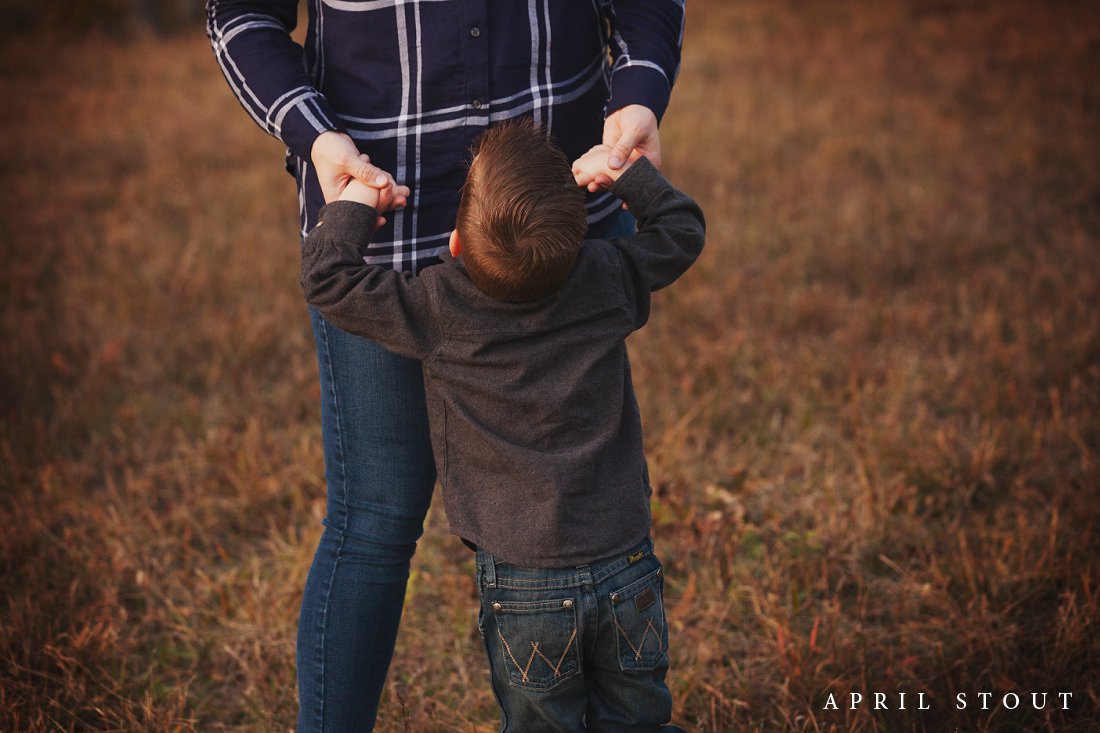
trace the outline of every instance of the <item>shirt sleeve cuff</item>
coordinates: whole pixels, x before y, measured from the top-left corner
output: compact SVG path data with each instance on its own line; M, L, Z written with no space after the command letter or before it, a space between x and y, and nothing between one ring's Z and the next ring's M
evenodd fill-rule
M610 189L612 193L626 202L634 214L641 218L654 197L671 186L661 173L648 159L643 156L637 159L614 183Z
M322 207L319 213L319 221L313 231L329 240L333 240L354 245L362 252L370 244L370 237L376 227L378 211L373 207L352 201L334 201ZM317 232L320 227L324 232Z
M279 136L287 147L293 154L306 161L310 161L312 147L317 137L324 132L332 130L343 131L342 127L336 122L337 118L324 96L316 91L288 104L275 119Z
M612 78L612 91L607 107L607 114L632 104L640 104L652 110L659 122L667 108L671 92L671 88L668 80L663 72L650 66L637 64L624 66L614 71Z

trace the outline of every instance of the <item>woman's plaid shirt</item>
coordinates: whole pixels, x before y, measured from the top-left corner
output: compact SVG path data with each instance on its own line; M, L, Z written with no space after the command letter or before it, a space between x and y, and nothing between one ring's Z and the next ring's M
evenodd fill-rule
M411 204L373 237L367 261L411 272L434 262L446 248L474 138L491 124L526 115L544 125L572 160L601 140L604 115L629 104L643 104L662 117L679 67L685 0L308 0L308 27L302 44L290 38L297 23L297 0L207 0L208 32L218 61L234 93L257 124L286 143L288 168L297 178L303 235L313 227L323 200L308 154L315 139L323 130L345 130L372 161L412 188ZM620 203L605 193L589 197L589 223L603 222L617 211Z

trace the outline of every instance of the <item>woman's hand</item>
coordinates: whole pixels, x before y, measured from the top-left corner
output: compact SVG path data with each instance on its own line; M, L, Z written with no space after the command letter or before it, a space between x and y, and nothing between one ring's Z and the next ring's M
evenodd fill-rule
M316 138L311 149L311 157L322 191L326 203L336 200L350 180L357 180L368 186L373 186L371 179L377 169L370 165L370 160L368 156L359 152L350 136L342 132L331 130L323 133Z

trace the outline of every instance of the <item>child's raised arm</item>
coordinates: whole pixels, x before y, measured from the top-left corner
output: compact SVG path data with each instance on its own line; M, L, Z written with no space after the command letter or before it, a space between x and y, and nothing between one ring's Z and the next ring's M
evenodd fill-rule
M637 219L638 232L628 237L615 237L607 241L619 250L624 265L622 269L627 301L631 305L636 328L640 328L648 319L651 293L669 285L685 272L701 253L705 240L705 220L701 210L694 200L673 187L647 159L641 158L619 177L610 190L627 204Z

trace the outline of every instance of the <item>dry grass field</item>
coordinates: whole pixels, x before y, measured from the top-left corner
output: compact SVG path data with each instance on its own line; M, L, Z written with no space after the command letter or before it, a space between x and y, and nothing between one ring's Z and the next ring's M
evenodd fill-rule
M691 0L681 76L663 130L666 170L709 214L708 252L681 283L658 297L653 320L630 344L656 491L654 537L666 562L676 720L693 731L1100 731L1100 11L1093 2L1006 0ZM294 632L301 589L319 531L324 496L316 369L297 273L295 202L278 143L258 132L233 100L200 32L169 39L9 39L0 46L0 226L0 324L0 731L290 731L295 716ZM498 730L476 629L471 557L447 531L438 506L418 552L378 729L383 733ZM888 710L873 710L871 693L887 693ZM1030 693L1049 693L1043 710L1034 710ZM867 698L852 711L849 692Z

